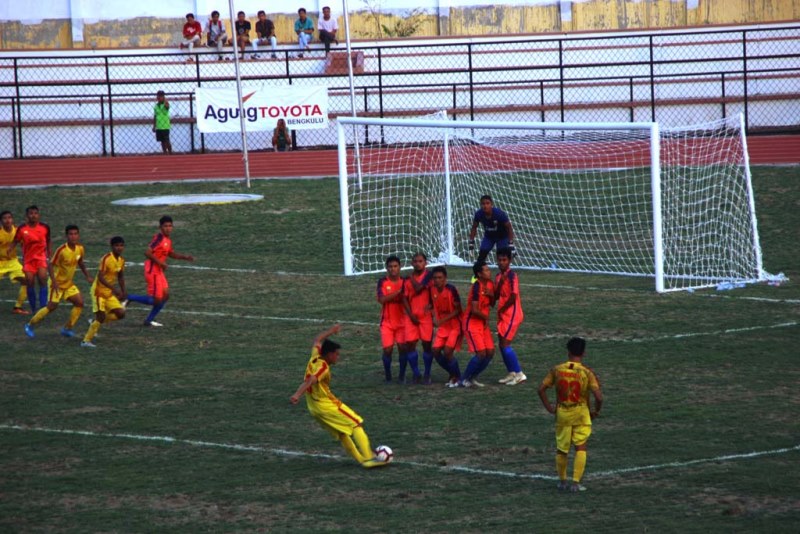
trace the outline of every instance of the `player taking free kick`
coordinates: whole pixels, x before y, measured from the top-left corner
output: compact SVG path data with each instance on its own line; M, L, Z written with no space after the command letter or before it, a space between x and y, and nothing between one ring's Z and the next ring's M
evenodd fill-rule
M173 218L165 215L159 221L160 230L153 238L145 252L146 259L144 267L145 278L147 285L147 295L128 295L129 300L152 306L152 310L144 321L144 326L159 327L163 325L154 320L157 314L162 310L170 296L168 282L164 273L167 268L167 257L194 262L194 256L175 252L172 245L171 235L174 227Z
M305 395L308 409L312 417L335 438L339 440L346 451L365 468L380 467L388 464L375 459L368 437L362 426L363 418L335 396L330 389L331 373L331 366L338 363L340 356L340 345L327 338L341 330L339 323L329 329L319 334L314 340L310 358L306 368L304 381L290 398L291 404L298 404L301 395Z
M602 405L603 397L598 379L592 370L581 363L585 354L586 340L575 336L567 342L568 360L561 364L554 366L544 378L538 390L539 397L549 413L556 415L556 466L559 479L558 490L577 492L587 489L579 484L585 469L587 457L587 442L591 434L592 420L598 416ZM575 446L575 456L573 466L573 482L569 486L567 482L567 472L568 454L571 445ZM547 398L547 389L556 386L557 402L554 407ZM589 391L594 395L594 410L590 410Z

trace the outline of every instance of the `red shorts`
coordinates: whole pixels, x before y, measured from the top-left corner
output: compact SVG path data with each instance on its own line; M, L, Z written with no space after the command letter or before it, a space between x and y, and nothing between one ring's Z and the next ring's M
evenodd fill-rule
M460 347L462 339L462 330L459 324L455 327L441 326L437 329L435 339L433 345L434 349L440 349L443 347L455 349Z
M476 352L495 349L491 331L485 322L476 318L468 318L466 328L466 336L468 347L470 352Z
M507 321L502 318L497 322L497 331L498 335L508 341L512 341L514 338L520 325L522 324L522 320L516 321Z
M384 348L393 346L396 344L401 344L405 343L405 326L403 323L399 324L390 323L389 321L381 324L380 328L382 347Z
M419 340L426 342L430 342L433 337L433 324L431 316L429 314L425 319L420 320L420 324L415 325L407 315L404 320L405 328L405 333L404 335L406 342L415 342Z
M24 259L23 272L37 273L39 269L47 269L47 260L44 258L39 258L35 257L30 259L26 258Z
M150 273L145 273L145 276L147 284L147 294L159 300L163 299L165 292L169 286L166 277L162 271L155 271Z

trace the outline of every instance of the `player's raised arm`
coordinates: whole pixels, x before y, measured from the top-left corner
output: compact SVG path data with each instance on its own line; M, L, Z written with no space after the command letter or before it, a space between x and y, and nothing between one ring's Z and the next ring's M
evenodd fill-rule
M337 323L333 325L333 326L317 335L313 342L315 347L321 346L325 339L326 339L332 335L337 334L341 331L341 324Z

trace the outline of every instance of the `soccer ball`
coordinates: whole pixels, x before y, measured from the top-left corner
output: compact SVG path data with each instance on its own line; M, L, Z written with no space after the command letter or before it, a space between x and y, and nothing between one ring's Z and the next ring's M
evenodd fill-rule
M374 450L376 459L382 462L390 463L393 459L393 451L389 446L385 445L380 445Z

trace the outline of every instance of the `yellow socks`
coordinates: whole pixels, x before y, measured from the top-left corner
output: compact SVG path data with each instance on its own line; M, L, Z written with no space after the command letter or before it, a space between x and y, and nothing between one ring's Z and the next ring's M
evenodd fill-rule
M83 307L73 306L70 314L68 322L65 324L65 328L71 330L76 323L79 319L82 313Z
M587 452L583 450L576 451L573 466L573 481L576 483L580 482L585 470L587 458Z
M21 284L20 287L16 303L14 308L22 308L24 304L25 300L27 300L27 287Z
M362 463L369 459L363 457L357 448L351 437L345 434L340 434L339 440L342 444L344 448L357 462Z
M32 318L29 323L32 326L37 324L43 320L49 313L49 309L47 307L43 307L38 311L36 313Z
M90 325L87 331L83 341L89 343L90 343L96 334L100 327L101 323L95 319Z
M372 450L368 436L361 426L354 428L352 437L359 450L362 457L366 460L372 459L374 455L374 451Z
M558 476L560 480L564 481L567 477L567 468L568 458L567 454L563 454L557 451L556 456L556 467Z

